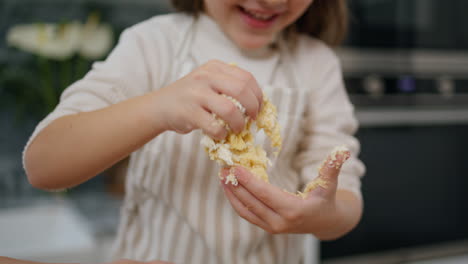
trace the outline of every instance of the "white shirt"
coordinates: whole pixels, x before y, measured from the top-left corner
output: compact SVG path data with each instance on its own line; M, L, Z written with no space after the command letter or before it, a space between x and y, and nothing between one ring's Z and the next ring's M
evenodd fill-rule
M268 172L271 183L290 191L294 192L317 175L317 167L335 146L346 144L353 155L343 167L339 179L338 188L350 190L360 196L360 178L364 173L364 165L358 160L359 144L353 136L358 126L344 87L339 62L331 50L319 41L305 36L300 36L297 48L290 50L283 44L277 49L266 49L255 52L245 52L240 50L227 38L214 21L203 14L198 21L181 14L171 14L156 17L127 29L123 34L119 43L104 63L97 63L84 79L72 85L62 94L60 103L54 111L38 125L29 142L46 126L58 117L79 112L99 109L162 87L174 81L211 59L233 62L252 73L265 93L278 108L279 121L282 127L283 149ZM126 181L126 192L115 249L115 257L142 260L161 260L184 263L300 263L303 253L304 235L288 234L272 235L240 218L231 207L219 184L217 164L209 159L200 144L201 132L195 131L187 135L165 132L131 154ZM255 139L268 149L265 137L259 136Z

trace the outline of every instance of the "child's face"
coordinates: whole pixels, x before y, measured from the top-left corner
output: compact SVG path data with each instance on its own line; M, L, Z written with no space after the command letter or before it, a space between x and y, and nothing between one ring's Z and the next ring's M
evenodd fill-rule
M228 36L232 40L242 49L255 49L263 47L271 43L275 38L277 34L300 17L314 0L204 0L205 12L214 19Z

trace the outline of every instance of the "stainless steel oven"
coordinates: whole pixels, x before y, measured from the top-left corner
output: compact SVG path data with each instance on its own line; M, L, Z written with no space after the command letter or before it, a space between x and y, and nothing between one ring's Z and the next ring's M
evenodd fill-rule
M322 258L331 263L406 263L412 260L439 257L445 254L468 254L468 36L468 0L349 0L352 13L351 30L345 46L338 51L343 66L345 82L361 126L357 135L362 145L361 159L366 163L368 169L363 181L363 193L365 200L365 210L362 221L356 229L342 239L321 244ZM347 256L348 262L332 262Z

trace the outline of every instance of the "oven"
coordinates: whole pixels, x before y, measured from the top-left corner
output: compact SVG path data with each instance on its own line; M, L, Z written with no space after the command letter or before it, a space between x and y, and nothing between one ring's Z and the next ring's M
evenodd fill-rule
M336 50L342 62L345 81L350 97L356 108L356 114L360 122L360 128L357 134L362 146L360 158L366 163L367 170L362 187L365 205L363 218L355 230L337 241L321 243L321 254L326 263L406 263L412 261L454 255L468 254L468 15L468 0L350 0L349 4L352 12L350 33L343 48Z

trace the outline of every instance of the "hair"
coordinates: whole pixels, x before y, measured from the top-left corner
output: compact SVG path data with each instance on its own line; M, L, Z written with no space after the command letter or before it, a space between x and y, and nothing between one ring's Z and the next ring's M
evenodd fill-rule
M285 30L286 36L289 38L294 38L296 32L307 34L321 40L331 46L337 46L345 39L348 28L348 9L346 0L314 0L310 6L299 19ZM198 16L204 9L203 0L172 0L172 4L176 10L196 16Z

